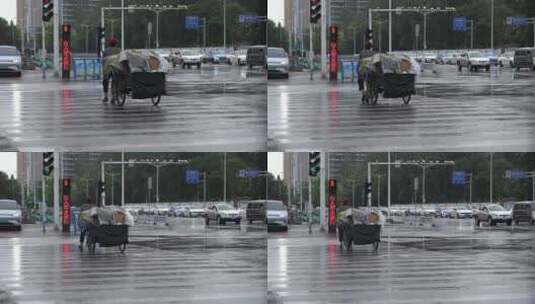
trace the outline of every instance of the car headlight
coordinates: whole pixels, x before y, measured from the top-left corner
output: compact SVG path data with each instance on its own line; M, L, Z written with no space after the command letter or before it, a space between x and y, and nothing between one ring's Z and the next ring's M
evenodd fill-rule
M13 214L14 217L21 217L21 211L15 211Z

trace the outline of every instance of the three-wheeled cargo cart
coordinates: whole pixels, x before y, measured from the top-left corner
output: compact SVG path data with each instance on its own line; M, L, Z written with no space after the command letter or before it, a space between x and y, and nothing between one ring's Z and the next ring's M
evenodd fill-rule
M133 99L144 99L151 98L153 105L159 105L161 98L161 96L166 94L166 82L165 73L161 72L135 72L131 73L126 76L120 72L117 71L112 74L112 89L113 99L117 105L122 106L126 101L128 94Z
M381 225L352 224L344 221L339 221L337 227L338 232L338 236L341 248L345 247L348 250L350 250L353 244L358 245L363 245L372 244L374 249L377 250L379 245L380 239Z
M416 94L415 85L415 75L411 74L375 73L368 70L365 74L363 95L362 100L362 104L376 104L381 93L383 94L383 98L401 98L406 105L410 103L412 96Z
M113 247L117 246L122 254L124 252L128 243L128 225L90 225L88 228L87 246L90 252L95 253L96 244L98 243L100 247Z

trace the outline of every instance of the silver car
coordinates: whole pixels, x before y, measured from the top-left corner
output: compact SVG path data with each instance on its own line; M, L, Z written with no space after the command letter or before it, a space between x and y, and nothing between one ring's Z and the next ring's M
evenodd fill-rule
M273 77L278 76L285 78L289 78L289 59L287 54L284 49L280 48L269 47L267 57L268 79Z
M21 78L22 61L21 56L18 50L13 46L0 46L0 74L9 74L14 75Z
M288 229L288 212L286 206L280 201L267 201L266 215L267 219L268 230L275 228L281 228L285 231L289 230Z
M0 202L0 227L14 228L19 231L21 230L22 226L22 211L20 206L15 200L2 199Z

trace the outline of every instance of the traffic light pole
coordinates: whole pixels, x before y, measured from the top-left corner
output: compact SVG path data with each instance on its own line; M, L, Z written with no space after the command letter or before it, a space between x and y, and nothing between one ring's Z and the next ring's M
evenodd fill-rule
M59 201L59 191L60 179L59 177L60 173L59 156L59 152L54 152L54 167L55 169L53 171L54 175L53 179L54 183L53 188L54 210L53 208L54 216L54 230L58 232L61 224L60 218Z
M60 66L59 65L59 8L61 4L61 0L58 0L58 4L57 2L53 7L53 50L54 54L53 58L54 66L54 75L55 77L59 77ZM59 179L58 182L59 184Z
M45 23L43 20L42 25L42 52L41 56L42 60L41 64L42 72L42 78L45 79L46 79L46 46L45 31L46 33L45 27Z
M326 227L326 197L325 193L326 177L327 173L325 167L326 169L326 153L324 152L320 152L320 208L320 231L325 231Z
M312 176L308 175L308 208L309 230L309 234L313 233L312 232L312 182L311 177Z
M42 194L41 211L42 231L44 234L46 231L46 183L45 179L46 179L45 175L42 175Z
M313 80L313 76L314 64L313 60L314 56L313 43L313 23L309 23L309 52L310 70L310 80Z
M321 70L322 78L326 78L327 76L327 20L327 5L329 5L330 1L326 0L321 0L321 56Z

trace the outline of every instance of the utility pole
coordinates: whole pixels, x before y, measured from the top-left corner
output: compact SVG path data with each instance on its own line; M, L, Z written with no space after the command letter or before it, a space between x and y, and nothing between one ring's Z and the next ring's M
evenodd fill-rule
M125 6L124 4L124 0L121 0L121 50L124 51L125 47L125 14L124 10ZM104 27L104 23L102 26Z
M321 36L320 34L321 40L321 70L322 78L326 78L327 76L328 69L327 68L327 25L327 5L329 5L330 1L325 0L321 0Z
M125 175L124 158L125 154L124 149L121 153L121 207L125 208Z
M226 51L226 0L223 0L223 35L223 47ZM266 28L267 26L267 21L266 23ZM267 45L266 46L267 48Z
M491 151L490 156L490 171L489 175L490 183L490 195L489 193L490 198L489 200L492 205L493 201L493 154Z
M392 15L392 0L389 0L389 52L392 52L392 24L393 20Z
M223 190L223 201L226 202L227 200L227 154L228 153L224 152L224 173Z
M59 187L60 179L59 181L60 169L59 152L53 152L54 154L54 166L53 175L54 173L53 180L54 181L53 188L53 204L54 210L53 208L54 216L54 229L55 231L59 231L60 224L61 224L60 220L59 195Z
M326 221L326 193L325 186L327 182L326 162L326 152L320 152L320 231L325 231Z
M494 25L495 9L494 0L491 0L491 49L494 54Z
M54 75L55 77L59 77L59 71L60 69L59 62L59 16L60 14L59 9L62 4L62 0L57 0L53 7L53 48L54 56L53 60L54 64Z

